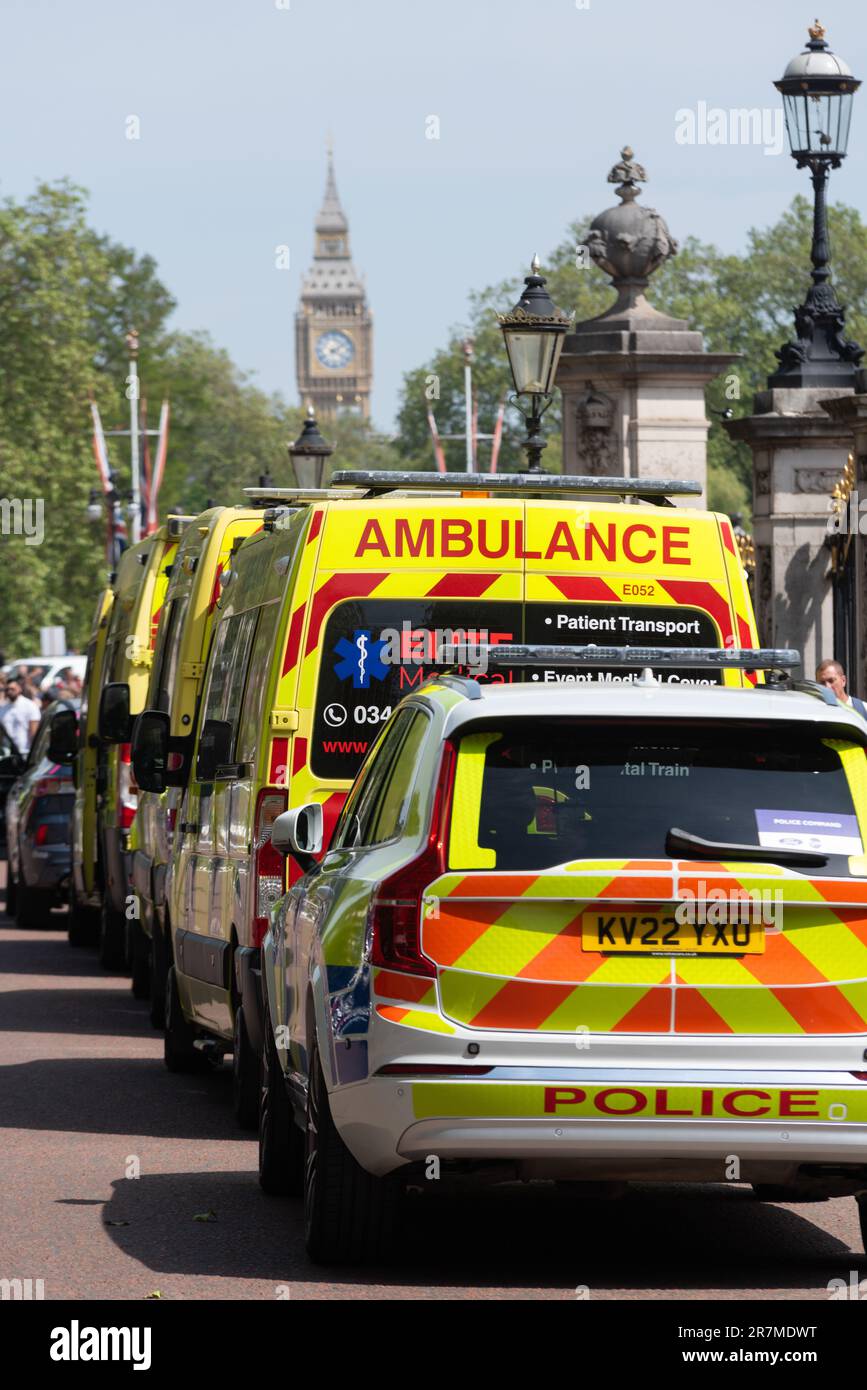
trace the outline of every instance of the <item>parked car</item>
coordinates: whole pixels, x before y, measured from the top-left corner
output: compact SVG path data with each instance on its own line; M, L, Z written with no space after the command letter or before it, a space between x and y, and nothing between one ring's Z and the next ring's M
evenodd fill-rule
M55 720L77 716L77 702L57 701L50 705L43 716L22 772L10 789L6 805L8 875L7 912L14 912L18 926L29 928L46 925L50 908L66 904L71 870L72 819L74 792L71 768L58 763L52 756L51 742Z
M686 690L646 674L639 686L487 686L447 676L407 699L390 719L359 774L321 861L322 814L316 802L281 815L272 826L272 845L295 854L307 871L274 912L262 951L267 1019L260 1125L260 1181L267 1192L303 1193L308 1251L318 1261L376 1257L393 1232L407 1176L424 1186L424 1164L435 1155L444 1175L490 1169L504 1179L724 1182L731 1154L759 1198L799 1201L854 1194L867 1241L867 727L820 687Z
M76 653L71 653L58 657L26 657L7 663L2 669L7 678L17 677L24 671L31 672L39 671L38 685L41 692L50 691L68 672L83 681L86 667L86 656Z
M646 641L650 631L669 644L724 646L738 631L751 639L755 631L749 596L727 519L704 512L652 505L673 484L594 480L620 500L597 501L577 478L525 479L352 473L324 494L287 490L263 495L263 529L240 544L218 606L192 756L192 769L178 812L166 893L172 967L167 974L165 1056L169 1069L202 1065L204 1056L233 1055L236 1114L243 1125L256 1122L262 1048L260 951L271 907L285 889L285 865L270 843L270 824L287 807L317 802L329 833L365 753L401 698L438 668L438 633L465 632L475 641L486 630L492 642L538 640L549 634L616 632L622 641ZM134 738L134 769L139 786L159 792L169 784L171 720L153 708L138 718ZM716 683L718 671L687 672L673 668L664 678ZM552 667L545 681L575 678ZM747 677L732 669L724 678L739 684Z

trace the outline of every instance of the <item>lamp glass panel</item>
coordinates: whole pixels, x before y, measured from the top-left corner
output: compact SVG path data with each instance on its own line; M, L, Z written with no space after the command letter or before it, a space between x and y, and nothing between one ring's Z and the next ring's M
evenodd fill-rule
M549 389L555 348L560 335L544 332L509 329L504 334L517 393L547 393Z

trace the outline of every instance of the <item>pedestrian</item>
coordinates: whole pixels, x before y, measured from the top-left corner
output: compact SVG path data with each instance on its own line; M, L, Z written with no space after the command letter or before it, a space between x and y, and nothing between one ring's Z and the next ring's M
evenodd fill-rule
M867 705L860 699L850 695L847 689L847 677L842 664L834 659L824 659L816 669L816 678L817 682L831 689L840 703L849 706L863 718L867 721Z
M7 704L0 708L0 722L19 753L26 756L39 725L41 714L39 706L23 694L20 682L14 679L7 683Z

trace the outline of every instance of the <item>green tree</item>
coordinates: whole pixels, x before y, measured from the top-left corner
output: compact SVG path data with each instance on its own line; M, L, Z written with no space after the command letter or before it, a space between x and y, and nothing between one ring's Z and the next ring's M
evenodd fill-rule
M751 454L746 446L733 443L719 422L725 409L737 416L751 413L754 393L765 388L767 376L776 366L775 350L793 334L793 307L802 299L809 282L812 209L809 199L799 195L774 226L749 231L744 255L727 254L692 237L651 279L648 296L657 309L683 319L703 334L707 351L741 353L741 359L709 385L706 398L711 426L708 443L709 503L723 511L749 511L751 495ZM495 315L516 301L522 276L483 290L470 297L467 323L452 330L449 343L426 364L405 374L400 411L400 451L408 458L430 468L433 458L427 421L426 389L436 382L441 396L432 403L440 433L461 432L464 409L462 339L469 333L476 339L474 375L479 401L479 429L491 431L498 402L510 388L508 365ZM836 203L829 211L834 277L840 301L847 307L847 334L867 346L867 229L856 210ZM576 221L542 266L553 301L582 321L596 316L613 303L614 290L597 270L576 265L576 250L585 238L590 219ZM521 466L522 423L516 411L509 409L500 468L511 471ZM549 442L543 461L548 469L559 469L559 397L545 418ZM463 467L463 444L450 446L449 464Z

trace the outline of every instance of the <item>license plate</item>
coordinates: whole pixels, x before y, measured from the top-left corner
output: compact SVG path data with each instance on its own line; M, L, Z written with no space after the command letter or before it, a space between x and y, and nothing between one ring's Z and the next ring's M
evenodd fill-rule
M582 950L600 953L625 953L712 955L726 954L737 955L762 953L765 948L764 928L760 922L691 923L678 921L674 913L606 912L593 911L582 914Z

